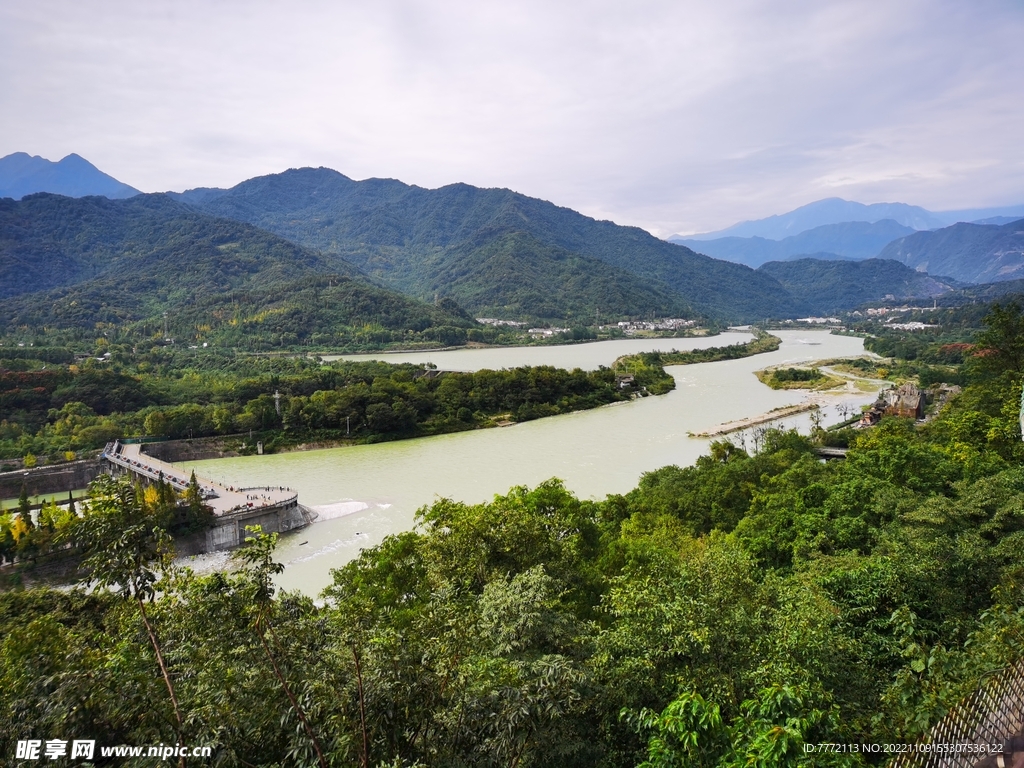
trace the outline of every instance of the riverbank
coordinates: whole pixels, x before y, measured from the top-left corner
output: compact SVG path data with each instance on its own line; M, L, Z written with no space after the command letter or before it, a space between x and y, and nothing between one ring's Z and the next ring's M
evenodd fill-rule
M493 371L439 371L424 364L414 367L398 360L398 367L376 368L337 375L333 390L320 390L309 395L281 396L279 403L269 398L252 414L281 424L276 428L165 440L150 443L146 451L156 458L173 463L382 443L509 426L549 416L582 411L651 394L666 394L676 385L664 366L734 359L774 351L780 343L777 337L760 334L741 343L707 348L631 353L606 362L604 370L596 361L587 363L588 371L566 371L582 346L538 345L542 357L557 353L563 367L529 366ZM205 429L199 421L221 418L214 405L201 409L187 406L149 414L145 426L152 431L164 425L191 433L192 427L173 426L183 419L196 423L195 430ZM40 488L38 492L55 493L84 488L90 478L77 478ZM659 340L605 342L603 349L652 347ZM19 494L21 479L11 475L11 484L0 496L14 498ZM36 468L37 475L61 475L54 464ZM470 353L486 357L495 350L482 349ZM369 391L358 389L372 383Z
M702 365L675 365L664 369L674 380L674 389L663 396L625 400L614 405L516 423L502 429L480 429L416 439L204 461L191 465L200 474L243 486L285 482L298 490L303 503L316 508L339 503L366 505L359 513L315 523L303 533L283 538L279 551L286 570L277 583L313 595L330 582L330 569L341 566L388 535L414 529L416 510L443 497L475 505L516 486L533 486L557 476L579 497L598 500L633 489L643 474L667 465L689 466L708 451L709 440L690 435L722 424L804 402L807 392L770 390L755 378L754 371L770 365L806 364L821 358L851 357L864 353L862 340L798 331L779 332L782 343L777 351ZM621 342L563 348L560 363L565 366L611 366ZM536 348L527 356L520 350L505 350L505 357L496 360L489 350L461 353L458 364L501 367L547 360L547 350ZM871 394L849 391L823 398L821 409L823 426L843 420L839 407L857 409L875 398ZM777 426L807 432L812 426L807 412L783 418ZM725 337L747 343L751 336L729 333Z

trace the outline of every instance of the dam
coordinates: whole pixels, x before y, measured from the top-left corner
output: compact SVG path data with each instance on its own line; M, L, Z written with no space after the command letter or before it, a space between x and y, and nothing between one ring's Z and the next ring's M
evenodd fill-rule
M202 477L197 477L204 501L213 511L214 523L210 529L178 541L177 546L180 555L228 550L241 546L246 538L246 527L259 525L264 532L282 533L304 527L315 519L316 513L299 504L297 491L281 486L235 487ZM186 491L192 476L173 464L156 458L144 452L142 443L115 441L104 447L101 459L112 474L129 474L142 482L153 483L162 479L179 492Z

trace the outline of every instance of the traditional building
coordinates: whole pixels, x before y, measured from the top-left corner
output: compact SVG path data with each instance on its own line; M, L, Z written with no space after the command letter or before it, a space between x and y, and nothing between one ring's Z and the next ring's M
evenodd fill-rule
M926 399L925 393L912 382L907 382L894 389L885 390L879 395L883 405L883 415L919 419L923 418L925 413Z

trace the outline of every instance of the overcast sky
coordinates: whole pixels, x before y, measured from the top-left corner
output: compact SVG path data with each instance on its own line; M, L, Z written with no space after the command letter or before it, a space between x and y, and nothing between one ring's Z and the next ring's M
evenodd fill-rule
M831 196L866 202L901 201L936 210L1024 203L1024 3L1020 0L894 0L843 2L792 0L449 2L198 0L6 0L0 4L0 156L20 150L55 160L75 151L118 179L147 192L235 184L247 178L301 166L329 166L353 178L390 177L431 188L459 181L487 187L505 187L624 224L637 224L659 235L713 230Z

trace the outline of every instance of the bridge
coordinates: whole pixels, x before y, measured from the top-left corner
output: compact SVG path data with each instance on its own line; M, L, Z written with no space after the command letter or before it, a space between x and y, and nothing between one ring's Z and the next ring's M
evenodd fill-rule
M204 534L205 540L183 548L201 551L224 550L239 546L245 541L245 526L259 525L267 532L284 532L308 525L315 517L315 513L299 504L297 491L281 486L249 487L236 487L203 477L196 476L205 503L214 511L214 527ZM101 457L115 472L128 473L144 482L156 482L162 479L179 492L184 492L190 484L191 475L173 464L158 459L143 452L141 444L116 441L105 446Z

